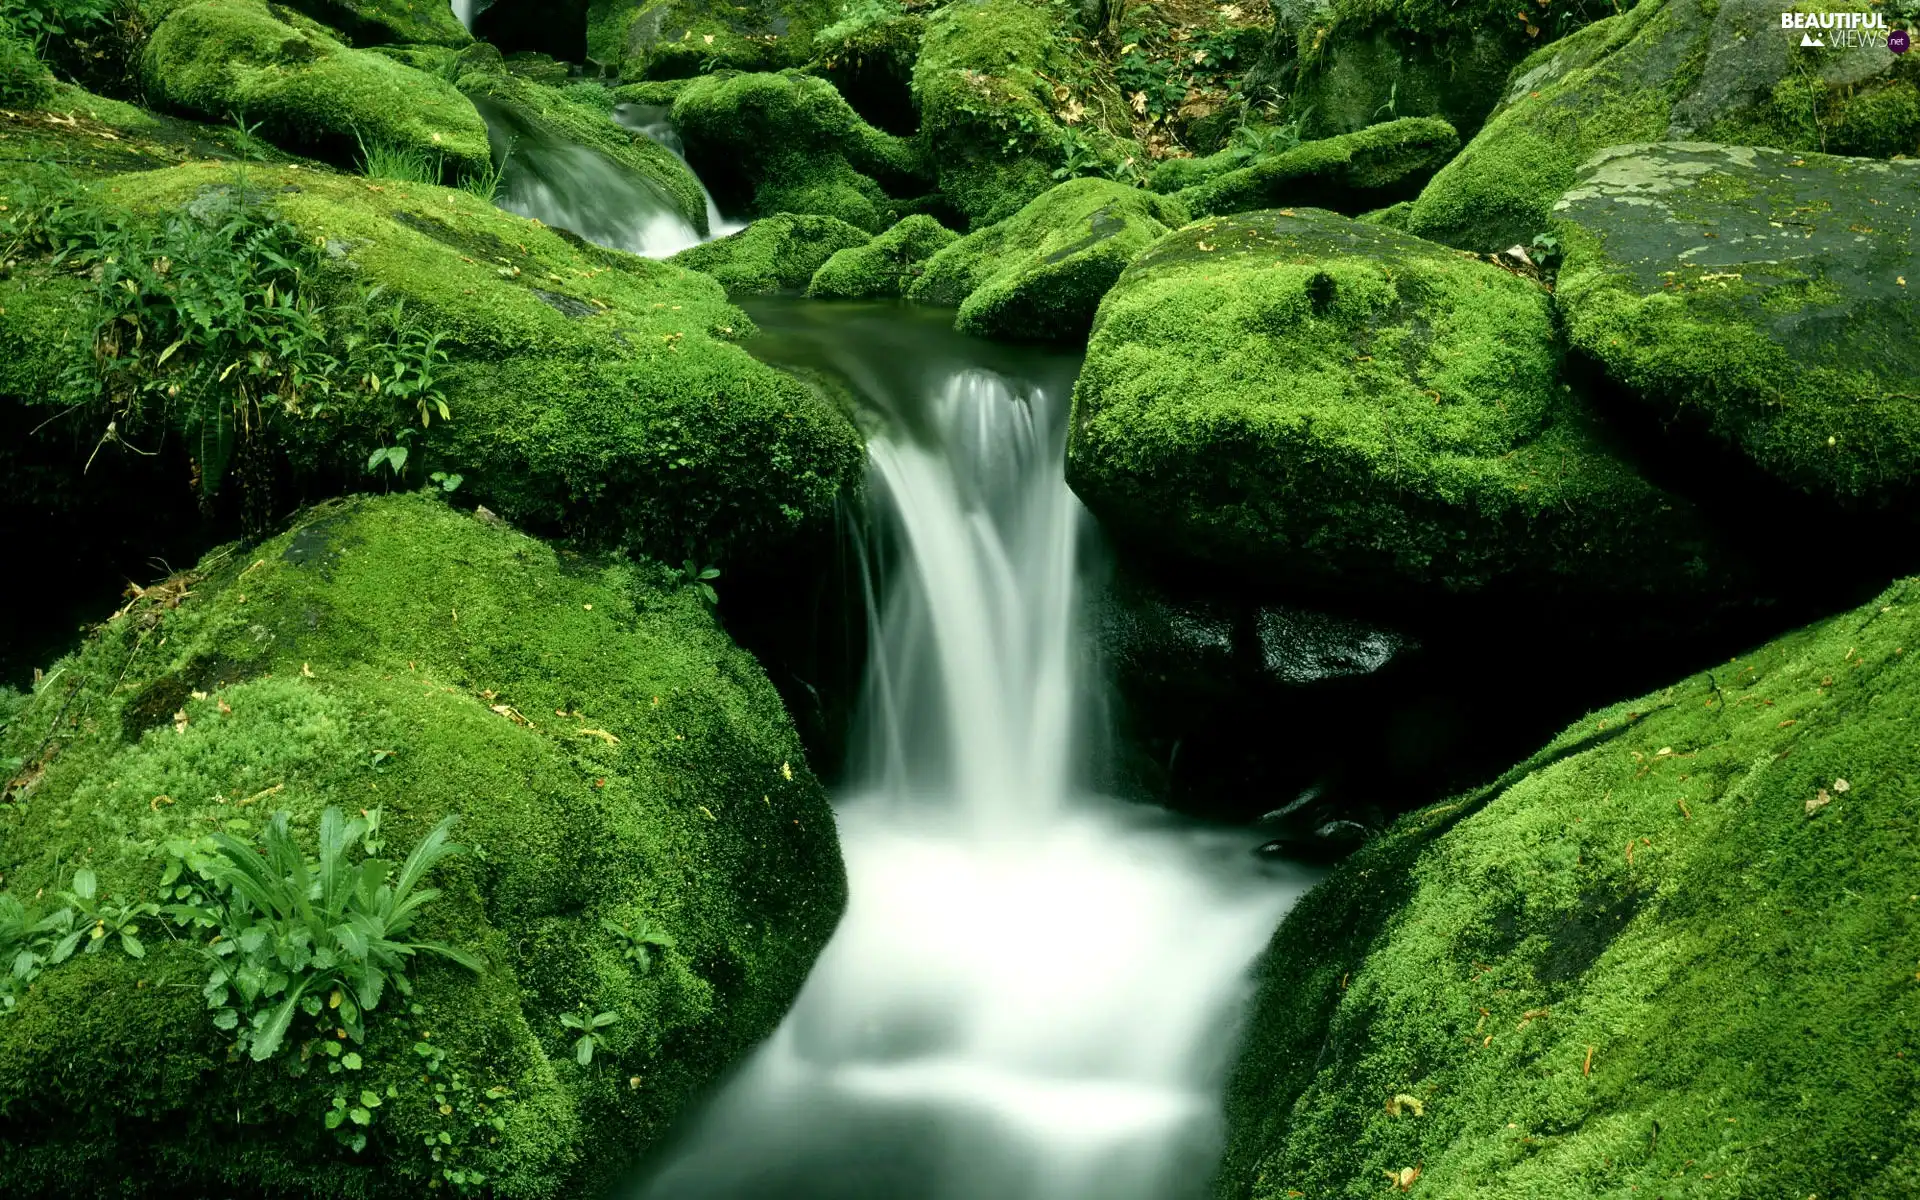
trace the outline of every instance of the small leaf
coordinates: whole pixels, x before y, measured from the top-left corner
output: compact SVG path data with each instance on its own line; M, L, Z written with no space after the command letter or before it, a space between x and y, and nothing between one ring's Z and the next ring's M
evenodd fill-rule
M578 1039L575 1045L575 1057L579 1065L586 1066L590 1064L594 1051L594 1037L590 1033Z
M342 1064L345 1069L352 1071L362 1070L363 1062L360 1055L356 1052L347 1052L342 1059Z
M336 1108L328 1112L325 1116L325 1125L327 1129L332 1130L337 1129L343 1122L345 1118L345 1110Z
M368 1126L373 1118L370 1110L364 1107L355 1106L349 1112L350 1118L356 1124L362 1126Z
M130 956L137 959L144 958L146 953L143 945L133 933L122 931L121 936L122 949Z
M81 899L90 900L95 899L97 888L97 878L95 873L91 868L82 867L75 873L73 881L73 890Z

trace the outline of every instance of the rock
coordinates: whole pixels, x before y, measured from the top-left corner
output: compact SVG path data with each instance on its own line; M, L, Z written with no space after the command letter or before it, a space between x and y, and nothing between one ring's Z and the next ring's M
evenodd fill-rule
M1179 191L1178 195L1195 217L1287 205L1322 207L1351 214L1413 198L1428 179L1460 148L1457 136L1445 120L1430 118L1405 118L1373 126L1354 133L1308 142L1270 158L1262 158Z
M416 494L323 505L262 546L229 546L138 600L92 635L0 734L0 759L34 759L13 781L0 834L8 895L27 904L70 887L83 864L110 905L174 901L167 852L223 831L252 841L274 811L288 811L309 853L322 808L379 809L386 858L396 859L445 816L468 851L433 868L413 936L444 941L485 959L477 975L425 954L413 960L411 997L392 991L369 1010L347 1074L320 1070L337 1017L296 1014L286 1048L263 1064L235 1054L200 991L210 964L193 927L171 936L166 915L137 917L143 959L112 943L45 969L0 1021L0 1103L18 1115L0 1134L0 1189L18 1196L119 1194L135 1179L187 1193L417 1196L444 1182L443 1169L474 1170L499 1197L597 1194L738 1057L776 1027L838 919L846 889L830 811L772 686L695 593L658 565L566 555L526 536ZM357 1154L325 1133L334 1096L374 1092L366 1148ZM583 1004L616 1015L588 1068L578 1065L561 1018ZM650 924L673 939L639 962L606 923ZM237 1107L247 1113L247 1145L218 1151ZM40 740L63 709L79 718L52 744Z
M861 119L827 81L793 72L782 74L708 75L682 88L673 102L671 122L683 141L687 157L724 211L764 216L779 212L832 216L873 234L888 228L896 218L890 192L910 195L923 187L919 152L913 144L874 128Z
M1121 542L1282 591L1318 587L1342 596L1502 591L1575 596L1699 595L1727 585L1722 557L1691 505L1648 482L1618 450L1585 400L1560 383L1550 298L1536 283L1388 228L1305 208L1214 218L1168 235L1135 260L1102 304L1075 394L1067 463L1068 481Z
M141 56L141 74L149 97L158 104L223 123L239 113L260 126L261 136L281 146L341 163L357 162L362 144L380 144L429 157L450 177L484 168L489 160L485 126L471 104L444 80L375 53L348 48L321 25L283 8L283 20L261 0L198 0L173 9L157 25Z
M797 381L758 362L737 345L754 327L712 280L677 267L594 246L509 213L462 191L391 181L372 187L364 179L254 164L244 170L249 192L304 236L329 246L314 281L324 305L352 306L374 284L450 357L433 372L451 415L421 430L409 406L354 388L338 388L325 418L274 423L288 439L268 489L321 494L375 483L366 466L369 449L390 443L396 429L415 425L408 479L441 469L463 475L461 494L523 527L622 545L677 562L692 552L705 562L763 553L829 521L841 490L859 479L865 462L859 435L840 412ZM0 290L0 346L47 377L85 353L86 309L62 302L44 269L24 263ZM185 211L216 220L231 202L239 172L196 165L115 177L113 200L135 219L150 221ZM169 453L181 456L180 433L155 414L144 415ZM50 393L27 382L0 403L46 404ZM73 426L98 438L100 422Z
M1906 1046L1920 1014L1910 936L1920 852L1909 832L1920 714L1920 581L1905 580L1863 607L1782 637L1729 663L1585 717L1495 782L1406 816L1344 864L1290 912L1268 950L1227 1102L1228 1143L1217 1195L1258 1198L1382 1194L1381 1174L1420 1163L1417 1193L1447 1200L1476 1196L1672 1195L1682 1174L1739 1195L1895 1196L1920 1167ZM1413 1110L1384 1102L1403 1093L1423 1102ZM1831 801L1809 818L1805 806L1824 792Z
M835 299L901 297L924 272L927 260L959 238L930 215L918 214L906 218L867 243L838 250L814 273L807 289L811 297Z
M838 251L865 246L872 240L867 232L831 217L782 213L756 220L738 232L682 251L670 260L677 265L709 275L723 285L730 294L761 294L805 289L817 271Z
M682 78L724 70L770 72L803 65L812 57L814 33L835 21L835 0L753 0L739 5L712 0L592 0L588 10L587 54L591 60L617 69L624 80Z
M1547 229L1552 203L1572 184L1578 166L1601 149L1623 144L1672 140L1706 140L1845 154L1882 155L1920 152L1920 66L1881 48L1800 49L1797 33L1779 28L1780 6L1763 0L1651 0L1543 48L1516 67L1490 120L1455 160L1438 173L1416 202L1407 226L1413 233L1467 249L1490 252L1526 243Z
M882 5L855 7L847 15L814 35L816 72L830 81L862 117L890 133L908 137L918 130L918 118L911 91L913 71L925 31L925 17Z
M1034 340L1076 341L1086 334L1101 299L1133 257L1170 229L1186 223L1187 214L1181 202L1104 179L1083 177L1053 187L1004 220L970 234L935 255L907 294L917 302L959 306L956 328L969 333Z
M1419 0L1281 0L1276 4L1272 39L1263 58L1250 73L1244 91L1255 96L1269 88L1285 97L1288 111L1316 137L1356 132L1387 117L1436 116L1468 134L1487 116L1510 69L1538 44L1616 10L1608 5L1578 1L1539 9L1538 25L1514 7L1487 0L1464 4L1437 4Z
M1608 376L1664 418L1707 431L1792 488L1846 504L1886 508L1912 497L1920 472L1920 399L1912 390L1920 359L1912 334L1920 319L1920 164L1695 143L1668 143L1607 149L1585 164L1554 210L1554 226L1566 251L1556 294L1571 344L1601 364Z
M0 107L30 109L39 108L55 96L55 82L49 70L39 58L31 41L12 32L5 25L0 25Z
M430 0L294 0L292 7L347 35L352 44L388 43L439 46L458 49L473 43L473 37L454 15L451 5Z
M477 41L458 52L450 72L450 78L457 80L472 74L507 74L506 60L500 50L490 42Z
M513 73L477 72L461 77L457 85L495 128L502 144L496 152L504 160L510 158L519 139L571 143L597 151L662 198L703 236L708 232L709 220L701 181L680 157L650 138L623 128L612 120L608 109L580 104L570 94Z
M930 161L946 200L977 228L1006 219L1056 183L1055 170L1066 165L1075 149L1085 158L1117 166L1125 159L1146 160L1137 146L1105 135L1078 116L1068 122L1067 115L1081 100L1062 84L1063 101L1054 92L1055 81L1076 74L1074 27L1062 10L1019 0L959 0L930 15L912 81ZM1125 102L1116 93L1110 97L1116 106Z

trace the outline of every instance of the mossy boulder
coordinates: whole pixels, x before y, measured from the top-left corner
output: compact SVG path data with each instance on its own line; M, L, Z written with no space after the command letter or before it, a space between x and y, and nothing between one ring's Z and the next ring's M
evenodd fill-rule
M1868 604L1582 720L1488 787L1412 813L1338 869L1291 912L1269 946L1227 1106L1229 1143L1216 1194L1230 1198L1387 1195L1382 1175L1419 1171L1413 1193L1445 1200L1496 1195L1578 1200L1594 1196L1897 1197L1919 1183L1920 988L1914 981L1920 851L1910 833L1920 761L1920 582L1905 580Z
M942 192L950 204L977 228L1012 215L1055 183L1054 171L1066 163L1076 142L1083 153L1117 163L1130 154L1144 159L1138 150L1089 126L1071 126L1055 106L1078 103L1066 87L1055 93L1056 81L1075 74L1074 28L1065 9L1017 0L958 0L931 15L913 74L913 93L920 109L923 137Z
M56 93L53 75L38 56L31 40L17 34L4 21L0 21L0 107L36 109L51 101Z
M0 1184L10 1195L243 1194L418 1196L446 1186L443 1169L477 1170L494 1196L596 1195L738 1056L776 1026L841 912L845 886L830 810L775 693L756 663L730 642L701 598L658 565L572 556L420 494L325 505L264 546L225 548L130 606L63 662L0 738L0 758L26 759L0 806L0 868L13 898L66 889L84 865L114 903L165 902L166 845L224 832L253 837L274 811L287 811L309 853L322 808L380 809L387 856L397 858L446 815L469 851L434 868L418 932L483 957L479 975L422 955L410 998L391 992L371 1011L349 1075L320 1070L333 1025L298 1015L284 1050L263 1064L235 1054L201 994L209 966L192 929L167 937L163 915L140 918L143 959L112 945L47 968L0 1022ZM380 1097L360 1154L335 1141L324 1121L337 1093ZM559 1018L583 1006L618 1016L585 1068ZM674 940L641 963L604 923L661 928ZM444 1055L434 1079L467 1089L438 1096L416 1042Z
M920 51L927 19L918 13L907 13L895 3L844 6L845 15L814 35L814 70L829 80L864 118L893 134L909 135L915 132L919 123L911 92L913 70Z
M673 264L706 274L721 283L730 294L758 294L804 290L817 271L839 251L867 245L872 235L833 217L782 213L758 219L737 232L680 252L670 260Z
M925 271L928 260L960 238L926 214L915 214L864 244L848 246L835 252L813 274L807 288L809 296L832 299L866 299L904 296Z
M1545 232L1553 202L1572 184L1579 165L1599 150L1623 144L1676 140L1704 140L1853 155L1887 156L1920 152L1920 64L1878 48L1801 49L1792 33L1779 28L1780 7L1757 0L1649 0L1535 52L1514 69L1492 117L1455 160L1439 171L1415 203L1407 227L1422 236L1475 251L1496 252Z
M564 91L509 72L475 72L461 77L457 86L496 130L495 137L503 143L499 152L511 171L514 149L522 143L543 144L570 143L599 153L650 191L659 195L702 236L709 233L705 194L700 181L681 158L652 139L619 126L610 118L611 94L591 83L587 87L604 93L605 107L581 102L570 90ZM581 95L599 99L583 89Z
M241 160L251 154L254 160L281 165L302 160L256 140L243 154L239 131L231 125L217 126L156 113L119 100L96 95L70 84L56 83L42 109L0 109L0 179L14 180L43 174L45 163L84 179L124 171L138 171L209 159Z
M1393 120L1352 133L1304 143L1284 153L1259 159L1180 190L1177 194L1195 216L1210 215L1289 205L1319 207L1352 214L1413 198L1432 175L1456 153L1460 143L1452 127L1440 118L1424 117ZM1156 191L1164 179L1156 173Z
M590 0L587 22L587 53L591 60L617 70L624 80L685 78L721 69L768 73L799 66L811 59L814 34L834 21L835 0L751 0L738 4L715 0Z
M475 108L448 82L382 55L345 46L317 23L287 10L272 10L263 0L200 0L172 9L155 29L141 56L141 72L149 98L158 104L221 123L238 113L275 144L338 162L354 162L361 143L382 143L432 158L450 176L484 167L490 161L485 126Z
M1262 590L1314 588L1340 593L1513 591L1615 596L1711 592L1720 555L1692 506L1649 482L1614 446L1587 403L1560 383L1551 300L1538 284L1395 230L1314 210L1281 210L1205 220L1165 237L1134 260L1101 305L1075 394L1067 464L1068 480L1111 532L1128 544L1248 580Z
M712 75L694 81L677 92L670 116L689 160L724 211L763 215L782 212L832 216L874 234L886 229L897 218L891 194L913 195L924 187L920 154L912 143L866 124L827 81L795 72L772 74Z
M1920 480L1920 399L1912 389L1920 362L1913 336L1920 314L1920 165L1693 142L1611 148L1584 165L1552 215L1566 254L1556 293L1571 344L1601 364L1608 376L1663 417L1705 431L1796 489L1843 503L1885 507L1910 498Z
M296 0L291 6L348 35L354 44L389 43L460 48L472 43L473 37L454 15L451 4L443 0Z
M859 479L864 458L859 435L840 412L792 378L758 362L738 345L754 328L716 283L700 274L569 238L458 190L255 165L246 169L246 185L284 220L328 250L316 285L331 303L348 307L370 286L405 304L409 321L438 334L450 359L435 372L452 417L415 432L408 477L442 469L464 475L462 492L522 526L640 549L676 563L691 552L706 562L770 549L831 519L839 492ZM286 423L286 488L365 487L367 453L393 435L393 400L342 386L328 416ZM57 372L70 355L87 354L88 313L65 302L45 268L25 265L0 288L0 342L39 372ZM215 214L242 177L234 170L198 165L114 177L95 192L145 221L200 206ZM43 390L22 384L14 398L29 405L46 403Z
M1086 334L1100 301L1132 259L1171 228L1186 224L1187 213L1180 201L1104 179L1083 178L1056 185L1004 220L968 235L936 254L907 294L918 302L959 306L955 327L971 334L1075 342Z

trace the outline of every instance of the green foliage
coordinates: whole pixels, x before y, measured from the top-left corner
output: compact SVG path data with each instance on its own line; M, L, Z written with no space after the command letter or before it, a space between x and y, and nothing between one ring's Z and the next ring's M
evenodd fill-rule
M582 1067L591 1065L596 1048L604 1047L605 1039L598 1031L615 1023L620 1019L619 1014L612 1012L593 1013L592 1008L582 1003L576 1012L559 1014L560 1025L581 1035L573 1043L575 1061Z
M731 296L802 290L836 251L866 246L872 238L865 230L834 217L783 212L756 220L740 231L682 251L669 260L675 264L708 275L723 285Z
M0 23L10 23L17 33L44 51L51 44L96 32L111 22L115 0L13 0Z
M833 23L821 29L813 36L817 47L835 46L847 42L873 27L902 16L905 12L898 0L842 0Z
M16 31L0 18L0 104L10 108L33 109L47 102L54 94L54 79L40 58L32 40L24 34Z
M405 940L419 910L441 894L420 884L427 870L463 849L447 840L455 817L447 817L416 846L398 870L378 857L350 863L350 845L369 834L370 824L329 807L320 816L317 859L309 859L295 841L287 811L276 812L258 845L224 833L213 834L213 852L199 861L210 894L174 904L168 910L177 922L218 931L207 955L213 961L203 994L219 1028L236 1031L236 1048L263 1062L278 1052L301 1011L323 1031L339 1026L357 1043L365 1042L365 1014L377 1009L390 986L404 996L412 993L407 961L424 952L479 972L483 963L469 952L438 942Z
M1245 165L1219 173L1177 193L1196 216L1283 206L1316 206L1352 214L1413 197L1425 181L1459 150L1459 138L1450 124L1435 117L1409 117L1370 126L1357 132L1280 147L1298 137L1305 113L1291 122L1256 133L1238 135L1249 152ZM1242 151L1231 148L1214 159L1229 162Z
M442 177L442 164L439 157L424 148L377 139L370 144L355 130L355 136L359 151L359 171L370 178L422 183L439 183Z
M129 957L142 960L148 952L138 935L138 922L161 911L151 902L109 901L100 895L97 873L87 866L76 869L69 888L58 892L59 907L44 912L37 902L31 905L5 892L0 892L0 1015L10 1012L45 969L66 962L81 946L86 954L97 954L107 945L116 945Z
M604 918L601 925L620 941L623 958L634 963L641 972L648 970L652 964L654 952L670 949L677 945L677 940L649 918L641 917L631 925L626 925ZM715 570L713 578L719 574Z
M420 1060L424 1079L432 1085L432 1111L439 1116L439 1127L422 1134L422 1145L443 1181L458 1195L471 1195L482 1190L489 1177L472 1164L473 1157L485 1146L497 1145L509 1126L504 1110L513 1102L512 1088L497 1084L482 1089L469 1083L466 1074L451 1064L445 1047L421 1040L412 1046Z
M709 566L703 567L691 559L686 559L675 574L680 586L693 588L704 602L710 606L717 605L718 597L710 581L721 576L718 568Z

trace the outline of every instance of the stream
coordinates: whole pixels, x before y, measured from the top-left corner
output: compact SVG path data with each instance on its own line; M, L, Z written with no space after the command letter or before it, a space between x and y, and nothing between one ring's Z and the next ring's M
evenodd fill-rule
M1182 1200L1206 1196L1221 1142L1220 1097L1254 960L1286 910L1317 877L1308 867L1254 857L1258 836L1103 797L1091 785L1106 738L1103 688L1082 605L1088 582L1107 569L1100 534L1064 480L1064 440L1077 355L984 343L951 332L951 314L903 305L764 299L744 303L762 330L749 349L774 364L833 374L859 399L869 444L869 485L861 550L871 654L836 812L850 883L850 908L781 1028L652 1154L621 1195L629 1200ZM691 228L589 150L522 139L515 143L502 205L619 248L663 256L697 240ZM675 148L659 112L626 110L621 123ZM498 138L507 120L487 112Z

